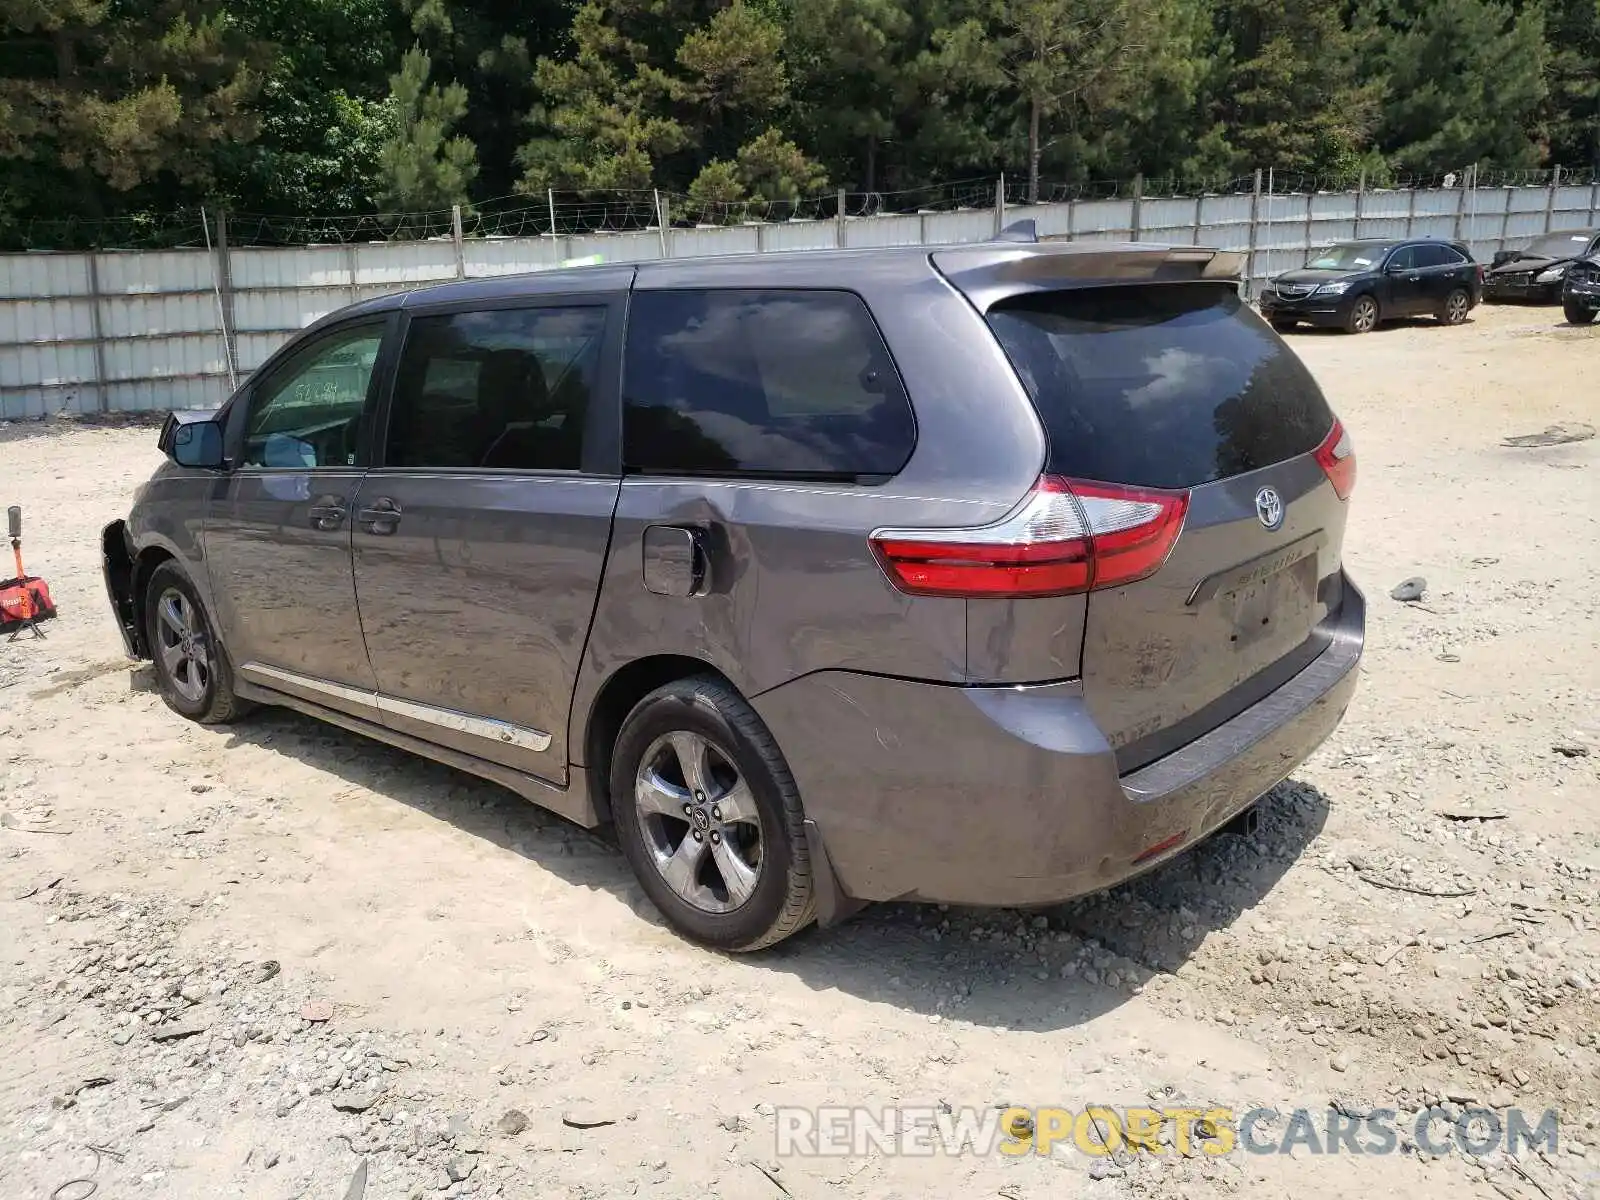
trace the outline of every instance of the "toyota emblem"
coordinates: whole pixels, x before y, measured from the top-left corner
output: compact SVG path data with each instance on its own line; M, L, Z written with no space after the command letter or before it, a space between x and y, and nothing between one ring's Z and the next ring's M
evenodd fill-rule
M1256 512L1260 522L1268 531L1275 531L1282 525L1284 518L1284 508L1282 500L1278 492L1270 486L1261 488L1255 495Z

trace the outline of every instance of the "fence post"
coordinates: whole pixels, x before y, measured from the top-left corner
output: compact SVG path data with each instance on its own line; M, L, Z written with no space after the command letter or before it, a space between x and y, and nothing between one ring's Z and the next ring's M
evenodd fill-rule
M98 250L89 250L87 263L90 298L91 327L95 362L96 405L99 412L109 412L110 401L107 376L106 347L103 331L101 304L101 290L99 277Z
M667 224L666 205L660 196L659 189L655 189L653 193L658 227L658 237L660 256L664 259L670 257L670 246L667 234Z
M553 188L547 188L547 202L548 210L551 226L551 235L554 239L559 233L557 222L556 210L553 195Z
M1144 178L1141 171L1134 176L1131 218L1131 240L1138 243L1141 239L1142 223L1142 205Z
M1365 168L1360 174L1355 204L1354 239L1361 239L1361 226L1363 215L1367 176Z
M1192 225L1192 244L1196 246L1200 245L1200 236L1203 226L1202 222L1203 214L1203 195L1196 195L1194 203L1194 209Z
M1416 212L1417 188L1414 182L1409 191L1408 209L1405 236L1410 239L1414 233L1414 225Z
M997 182L994 221L994 234L998 237L1005 227L1006 212L1005 206L1004 176L1002 172Z
M1454 219L1454 240L1458 242L1463 241L1463 219L1466 203L1468 184L1468 171L1464 169L1460 177L1456 209Z
M1468 227L1464 239L1470 249L1476 232L1476 207L1478 180L1478 167L1475 161L1470 167L1470 182Z
M452 231L452 239L457 279L464 279L466 275L464 258L463 233L461 205L454 204L451 211Z
M350 303L354 303L359 299L358 276L358 268L356 252L356 246L352 243L345 243L344 248L344 255L349 278L348 289Z
M1262 190L1262 172L1259 168L1254 171L1254 178L1250 214L1250 223L1248 233L1248 243L1246 288L1248 297L1253 299L1255 295L1255 274L1258 238L1258 224L1260 211Z
M1306 198L1306 214L1304 224L1303 248L1308 259L1313 244L1314 228L1314 203L1317 192L1314 187L1308 190Z
M1503 250L1508 239L1509 225L1509 220L1512 213L1512 202L1513 190L1511 185L1501 188L1502 200L1502 208L1500 232L1496 250Z
M835 232L835 240L836 248L845 248L847 244L846 233L846 190L840 187L837 191Z
M1545 217L1545 232L1548 233L1552 231L1555 207L1561 176L1561 167L1557 164L1553 169L1547 197Z
M228 239L226 210L219 209L216 213L215 264L220 318L227 367L229 374L230 392L236 388L239 368L233 284L231 277L231 253Z
M1067 203L1067 224L1066 236L1069 241L1076 239L1076 211L1077 197L1069 196Z

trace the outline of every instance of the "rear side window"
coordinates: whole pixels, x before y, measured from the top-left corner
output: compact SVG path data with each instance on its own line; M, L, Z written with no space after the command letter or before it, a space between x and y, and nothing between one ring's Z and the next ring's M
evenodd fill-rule
M1331 428L1333 416L1312 376L1297 357L1226 284L1169 284L1036 293L1001 302L987 317L1035 405L1049 438L1048 471L1085 480L1164 488L1189 488L1273 464L1314 450Z
M599 358L606 313L603 307L543 307L527 309L504 309L419 317L412 320L397 375L384 463L391 467L459 469L576 470L580 467L584 423Z
M1461 254L1450 246L1437 244L1414 247L1417 257L1417 266L1422 267L1451 266L1461 265L1467 261Z
M836 479L894 475L908 460L916 438L913 412L881 337L860 297L835 291L720 290L635 292L630 309L624 372L624 459L627 470L652 473Z

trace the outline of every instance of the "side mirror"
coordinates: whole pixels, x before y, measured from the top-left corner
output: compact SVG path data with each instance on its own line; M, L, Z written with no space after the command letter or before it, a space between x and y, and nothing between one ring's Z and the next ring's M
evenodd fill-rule
M169 416L159 439L159 446L174 463L187 468L218 469L224 465L222 426L215 420L183 420L174 414Z
M1391 263L1385 267L1385 274L1390 275L1398 275L1405 274L1416 268L1395 263Z

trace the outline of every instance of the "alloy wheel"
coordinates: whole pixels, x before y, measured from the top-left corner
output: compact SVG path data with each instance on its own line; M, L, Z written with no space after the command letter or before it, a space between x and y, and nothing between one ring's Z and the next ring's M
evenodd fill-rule
M760 816L749 786L727 753L701 734L677 730L655 739L642 758L635 779L635 803L645 846L658 873L682 900L707 913L727 913L740 907L755 891L765 860Z
M1467 316L1469 307L1469 300L1466 294L1458 291L1453 293L1447 298L1446 307L1446 312L1448 323L1453 324L1459 324L1464 322Z
M1376 326L1377 311L1375 303L1369 298L1363 297L1357 300L1353 318L1353 324L1356 330L1362 333L1369 332Z
M205 629L193 602L177 588L169 588L162 592L157 604L157 652L163 667L177 692L190 703L198 703L204 698L211 676L211 663Z

